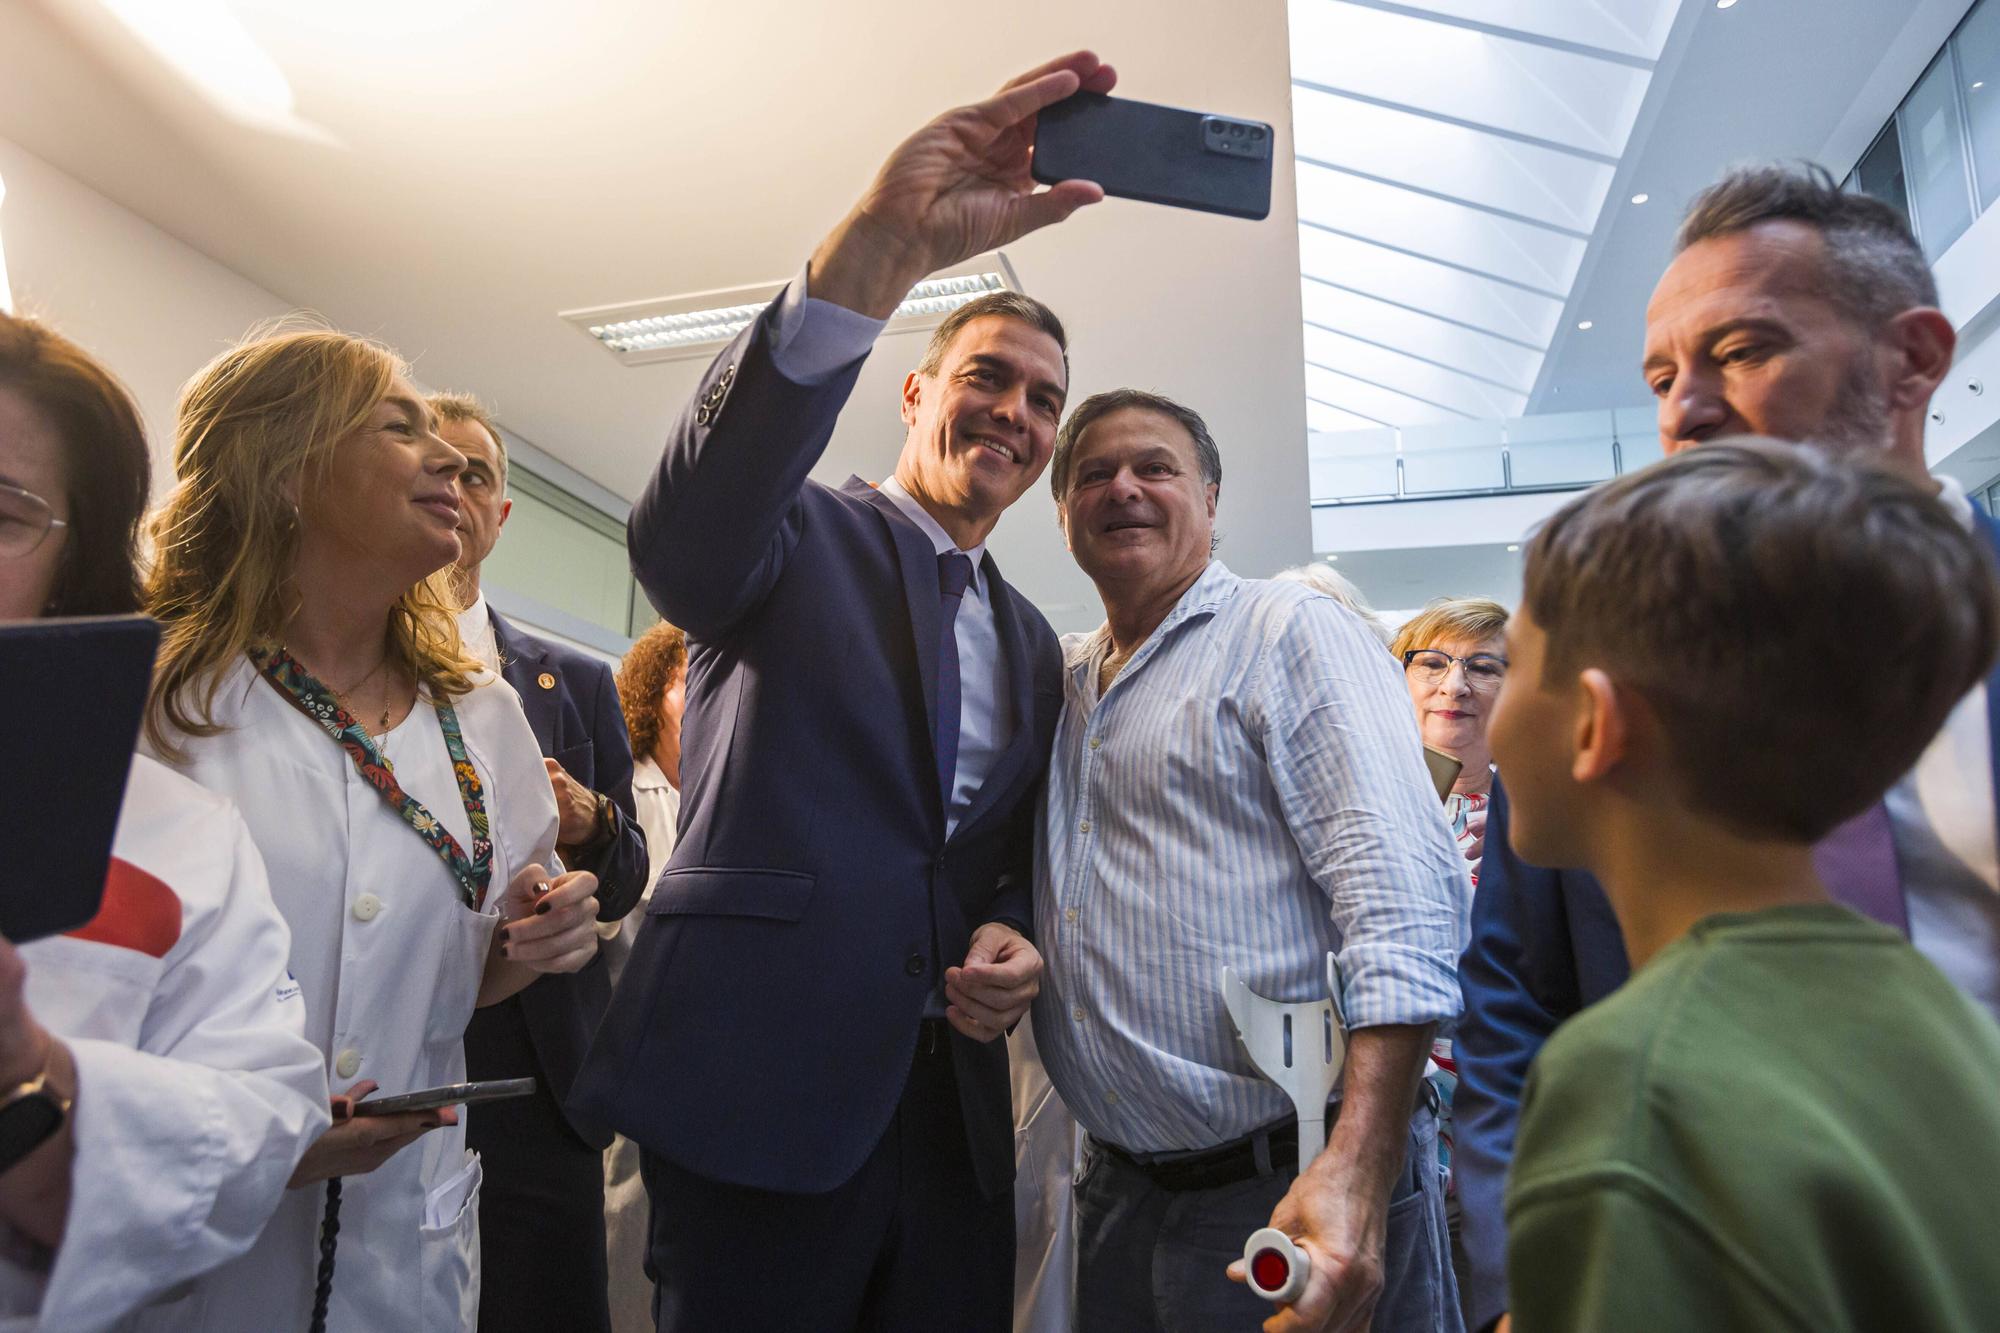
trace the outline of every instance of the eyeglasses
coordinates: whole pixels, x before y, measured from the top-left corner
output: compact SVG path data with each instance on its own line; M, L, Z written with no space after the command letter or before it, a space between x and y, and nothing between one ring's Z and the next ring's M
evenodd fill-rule
M1508 664L1505 658L1489 653L1477 653L1461 658L1440 651L1419 649L1405 652L1403 658L1407 673L1423 685L1435 686L1447 676L1454 663L1461 664L1467 686L1478 693L1497 690L1505 676Z
M25 556L37 549L52 529L68 527L67 521L55 518L47 502L33 493L10 485L0 484L0 557L13 558Z

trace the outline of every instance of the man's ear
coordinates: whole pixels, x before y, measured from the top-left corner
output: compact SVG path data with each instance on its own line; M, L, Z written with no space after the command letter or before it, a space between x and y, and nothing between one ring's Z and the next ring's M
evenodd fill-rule
M902 393L900 408L900 419L907 428L916 425L916 415L921 399L921 390L922 376L913 370L906 377Z
M1887 387L1890 407L1902 410L1925 407L1951 369L1957 336L1948 318L1936 309L1925 307L1905 311L1891 319L1880 337L1896 357Z
M503 500L496 522L496 537L504 525L511 513L512 505L511 497Z
M1056 515L1058 527L1063 533L1066 549L1073 553L1074 547L1069 535L1069 517L1065 502L1058 501L1056 505Z
M1611 775L1627 758L1635 719L1633 712L1635 697L1620 688L1599 668L1588 668L1578 676L1573 736L1572 778L1580 784L1599 783Z
M1212 521L1215 517L1219 495L1219 483L1205 483L1204 488L1206 499L1207 516Z

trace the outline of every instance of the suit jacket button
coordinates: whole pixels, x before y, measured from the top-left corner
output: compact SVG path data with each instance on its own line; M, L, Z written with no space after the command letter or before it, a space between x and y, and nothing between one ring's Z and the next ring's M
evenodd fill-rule
M913 977L922 975L926 969L926 961L921 954L912 954L906 959L905 966L906 974Z
M550 673L545 672L538 675L537 682L542 689L547 690L553 689L556 683L554 676Z
M710 422L712 415L711 407L705 403L696 411L696 420L698 425L707 426Z

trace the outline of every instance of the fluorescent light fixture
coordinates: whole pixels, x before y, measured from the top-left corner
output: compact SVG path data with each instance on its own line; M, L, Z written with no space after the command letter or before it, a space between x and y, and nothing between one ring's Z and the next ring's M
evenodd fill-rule
M574 324L627 365L708 357L757 319L787 284L770 283L561 312L561 318ZM935 327L954 309L986 294L1021 288L1005 254L994 250L954 266L916 285L890 318L885 333Z
M0 313L12 313L13 306L4 253L4 243L0 243ZM6 190L4 179L0 177L0 206L4 206ZM0 242L4 242L4 236L0 234Z
M1717 0L1716 8L1724 10L1732 8L1737 2L1737 0Z
M1634 205L1643 205L1649 201L1650 195L1644 192L1633 194L1630 201Z
M1588 331L1594 327L1594 322L1590 320L1583 320L1578 322L1577 328L1582 331Z

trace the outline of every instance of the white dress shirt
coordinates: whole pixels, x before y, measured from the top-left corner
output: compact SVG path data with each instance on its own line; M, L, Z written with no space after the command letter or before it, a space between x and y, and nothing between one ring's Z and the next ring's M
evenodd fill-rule
M487 602L482 592L476 597L475 602L461 612L458 618L458 627L466 652L497 675L501 670L496 634Z
M1396 665L1358 616L1299 583L1241 579L1213 561L1100 697L1096 681L1111 640L1106 630L1065 637L1064 706L1055 737L1036 851L1036 936L1047 965L1034 1013L1035 1038L1051 1079L1077 1120L1095 1137L1133 1151L1158 1152L1210 1148L1277 1121L1292 1108L1288 1096L1256 1072L1233 1033L1219 984L1228 965L1258 994L1286 1003L1325 999L1327 952L1337 953L1348 1027L1447 1022L1461 1007L1455 967L1468 935L1471 884L1423 761L1414 715Z
M1901 878L1905 888L1912 943L1951 980L2000 1020L2000 832L1996 832L1996 806L1988 694L1983 681L1965 696L1909 774L1886 797ZM1972 507L1962 488L1949 478L1943 478L1940 499L1969 528L1976 523Z

